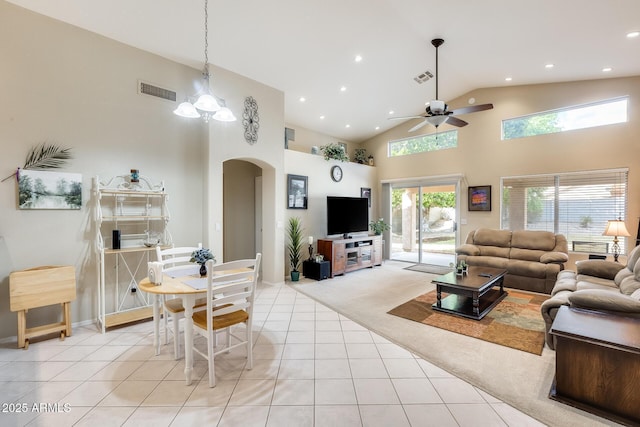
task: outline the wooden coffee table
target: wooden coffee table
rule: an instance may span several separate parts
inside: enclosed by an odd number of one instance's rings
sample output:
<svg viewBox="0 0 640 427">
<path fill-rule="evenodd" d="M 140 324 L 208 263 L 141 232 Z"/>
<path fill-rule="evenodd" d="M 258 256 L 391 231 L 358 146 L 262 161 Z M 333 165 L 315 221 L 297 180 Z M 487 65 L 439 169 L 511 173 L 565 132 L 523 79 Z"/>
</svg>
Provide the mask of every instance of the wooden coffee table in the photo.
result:
<svg viewBox="0 0 640 427">
<path fill-rule="evenodd" d="M 508 294 L 503 287 L 503 280 L 506 273 L 504 269 L 485 267 L 469 266 L 467 274 L 459 276 L 452 272 L 435 278 L 432 283 L 436 284 L 437 302 L 432 305 L 433 310 L 445 312 L 477 320 L 481 319 Z M 446 298 L 442 298 L 442 292 L 449 294 Z"/>
</svg>

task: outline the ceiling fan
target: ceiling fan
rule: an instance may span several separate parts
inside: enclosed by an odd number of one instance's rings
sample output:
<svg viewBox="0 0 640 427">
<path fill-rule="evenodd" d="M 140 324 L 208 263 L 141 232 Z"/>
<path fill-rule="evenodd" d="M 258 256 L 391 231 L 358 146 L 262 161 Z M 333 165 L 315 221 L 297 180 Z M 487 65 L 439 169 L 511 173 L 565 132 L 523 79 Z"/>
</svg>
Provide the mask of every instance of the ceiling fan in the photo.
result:
<svg viewBox="0 0 640 427">
<path fill-rule="evenodd" d="M 436 99 L 432 101 L 427 105 L 425 114 L 416 116 L 396 117 L 389 118 L 393 120 L 417 118 L 424 118 L 424 120 L 410 129 L 409 132 L 416 131 L 429 123 L 437 128 L 444 123 L 458 127 L 466 126 L 469 123 L 454 116 L 492 109 L 494 104 L 484 104 L 465 107 L 453 110 L 448 110 L 448 105 L 438 99 L 438 49 L 445 41 L 440 38 L 436 38 L 430 42 L 436 49 L 436 71 L 435 75 L 436 81 Z"/>
</svg>

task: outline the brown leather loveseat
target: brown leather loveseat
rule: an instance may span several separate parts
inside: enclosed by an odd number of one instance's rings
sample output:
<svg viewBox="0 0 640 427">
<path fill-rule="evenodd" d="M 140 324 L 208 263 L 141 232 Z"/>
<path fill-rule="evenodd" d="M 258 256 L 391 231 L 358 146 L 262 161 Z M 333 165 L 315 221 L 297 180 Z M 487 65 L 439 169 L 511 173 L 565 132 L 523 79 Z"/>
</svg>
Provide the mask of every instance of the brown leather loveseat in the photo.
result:
<svg viewBox="0 0 640 427">
<path fill-rule="evenodd" d="M 568 261 L 568 251 L 567 240 L 563 235 L 545 231 L 518 230 L 514 231 L 481 228 L 470 232 L 467 237 L 466 243 L 456 249 L 457 259 L 466 261 L 468 265 L 501 268 L 506 269 L 507 273 L 504 280 L 504 286 L 519 289 L 536 292 L 550 294 L 556 281 L 557 274 L 564 269 L 564 262 Z"/>
</svg>

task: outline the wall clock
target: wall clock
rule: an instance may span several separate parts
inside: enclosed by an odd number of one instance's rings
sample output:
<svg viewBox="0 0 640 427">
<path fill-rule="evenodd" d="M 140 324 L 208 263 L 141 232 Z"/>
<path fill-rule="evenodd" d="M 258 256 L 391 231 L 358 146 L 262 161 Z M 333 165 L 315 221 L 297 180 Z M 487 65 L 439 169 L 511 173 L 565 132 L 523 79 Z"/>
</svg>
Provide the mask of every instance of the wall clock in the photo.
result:
<svg viewBox="0 0 640 427">
<path fill-rule="evenodd" d="M 337 165 L 331 168 L 331 176 L 334 181 L 337 182 L 341 181 L 343 177 L 343 172 L 339 165 L 338 167 Z"/>
<path fill-rule="evenodd" d="M 244 107 L 243 117 L 244 135 L 246 142 L 252 145 L 256 143 L 258 138 L 259 122 L 258 106 L 256 100 L 250 96 L 245 98 Z"/>
</svg>

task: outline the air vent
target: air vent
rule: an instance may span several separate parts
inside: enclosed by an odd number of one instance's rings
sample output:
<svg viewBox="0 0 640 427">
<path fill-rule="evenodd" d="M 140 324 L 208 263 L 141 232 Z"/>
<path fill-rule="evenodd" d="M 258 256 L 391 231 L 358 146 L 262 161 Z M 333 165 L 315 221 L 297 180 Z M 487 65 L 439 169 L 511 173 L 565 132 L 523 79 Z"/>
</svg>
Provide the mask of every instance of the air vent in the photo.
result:
<svg viewBox="0 0 640 427">
<path fill-rule="evenodd" d="M 425 82 L 434 77 L 434 75 L 428 70 L 422 73 L 421 73 L 415 77 L 414 76 L 414 80 L 418 83 L 421 84 Z"/>
<path fill-rule="evenodd" d="M 138 85 L 138 93 L 148 95 L 172 101 L 176 101 L 176 92 L 168 89 L 162 88 L 139 80 Z"/>
</svg>

